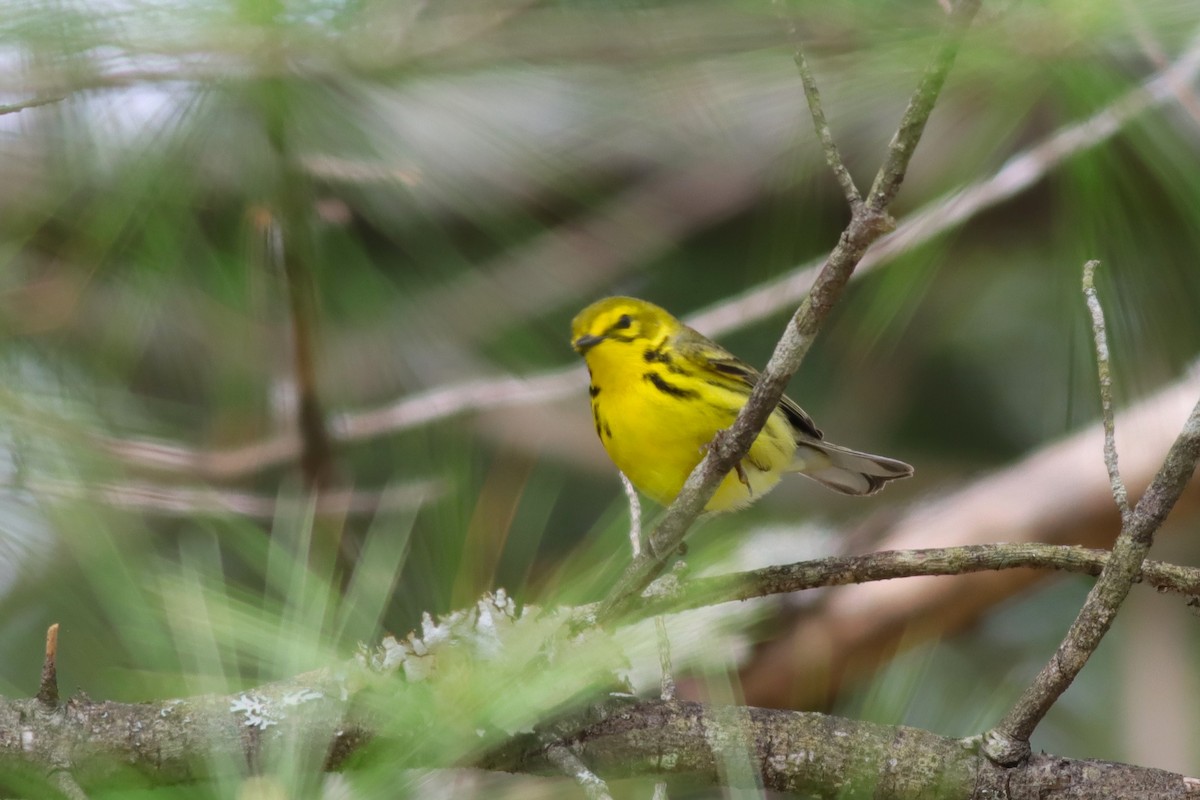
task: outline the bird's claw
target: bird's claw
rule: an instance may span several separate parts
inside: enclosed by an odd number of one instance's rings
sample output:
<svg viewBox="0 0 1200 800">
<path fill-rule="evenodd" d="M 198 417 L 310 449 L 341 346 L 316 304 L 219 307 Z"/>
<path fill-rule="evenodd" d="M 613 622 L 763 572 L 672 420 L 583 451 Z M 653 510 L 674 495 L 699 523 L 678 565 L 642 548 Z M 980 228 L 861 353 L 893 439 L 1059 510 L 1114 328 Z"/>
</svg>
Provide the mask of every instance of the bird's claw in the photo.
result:
<svg viewBox="0 0 1200 800">
<path fill-rule="evenodd" d="M 749 494 L 753 495 L 753 490 L 745 469 L 741 462 L 736 465 L 735 470 L 740 482 L 747 488 Z"/>
</svg>

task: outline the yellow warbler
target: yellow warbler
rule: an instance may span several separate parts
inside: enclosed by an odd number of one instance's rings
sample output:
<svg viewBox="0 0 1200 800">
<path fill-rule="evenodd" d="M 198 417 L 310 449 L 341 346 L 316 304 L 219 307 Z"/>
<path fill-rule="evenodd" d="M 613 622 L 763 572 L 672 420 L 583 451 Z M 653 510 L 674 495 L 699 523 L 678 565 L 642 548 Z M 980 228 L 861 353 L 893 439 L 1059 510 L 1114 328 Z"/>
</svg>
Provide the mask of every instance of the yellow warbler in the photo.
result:
<svg viewBox="0 0 1200 800">
<path fill-rule="evenodd" d="M 572 324 L 572 347 L 585 358 L 591 377 L 590 395 L 596 431 L 613 462 L 639 490 L 664 506 L 672 501 L 718 431 L 730 427 L 760 376 L 756 370 L 654 304 L 630 297 L 611 297 L 592 304 L 577 315 Z M 852 450 L 823 441 L 821 431 L 795 402 L 784 396 L 737 469 L 725 477 L 705 510 L 724 511 L 743 507 L 772 489 L 784 472 L 799 472 L 838 492 L 864 496 L 878 491 L 887 481 L 912 476 L 913 468 L 905 462 Z"/>
</svg>

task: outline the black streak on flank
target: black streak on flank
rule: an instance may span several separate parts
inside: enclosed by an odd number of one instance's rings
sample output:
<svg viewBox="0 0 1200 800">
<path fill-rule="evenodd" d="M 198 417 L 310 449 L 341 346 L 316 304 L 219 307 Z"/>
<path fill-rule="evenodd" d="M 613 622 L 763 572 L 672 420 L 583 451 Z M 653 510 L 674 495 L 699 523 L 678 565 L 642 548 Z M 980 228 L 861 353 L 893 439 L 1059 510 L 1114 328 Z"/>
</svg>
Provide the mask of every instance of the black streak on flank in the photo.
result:
<svg viewBox="0 0 1200 800">
<path fill-rule="evenodd" d="M 667 395 L 678 399 L 695 398 L 699 396 L 695 390 L 684 389 L 669 382 L 656 372 L 651 371 L 644 373 L 643 378 L 651 383 L 657 389 L 661 392 Z"/>
<path fill-rule="evenodd" d="M 601 392 L 600 388 L 594 385 L 589 385 L 589 393 L 590 397 L 594 398 Z"/>
<path fill-rule="evenodd" d="M 644 351 L 643 356 L 644 360 L 649 363 L 659 362 L 669 366 L 672 362 L 670 355 L 660 350 L 649 348 Z"/>
<path fill-rule="evenodd" d="M 601 435 L 601 422 L 599 412 L 597 408 L 593 405 L 593 415 L 596 432 L 598 437 Z"/>
<path fill-rule="evenodd" d="M 607 422 L 602 423 L 603 432 L 604 436 L 610 439 L 612 438 L 612 432 L 610 427 Z"/>
<path fill-rule="evenodd" d="M 690 376 L 690 372 L 674 364 L 672 357 L 666 351 L 649 348 L 643 352 L 643 359 L 648 363 L 660 363 L 664 365 L 670 373 L 679 375 Z"/>
</svg>

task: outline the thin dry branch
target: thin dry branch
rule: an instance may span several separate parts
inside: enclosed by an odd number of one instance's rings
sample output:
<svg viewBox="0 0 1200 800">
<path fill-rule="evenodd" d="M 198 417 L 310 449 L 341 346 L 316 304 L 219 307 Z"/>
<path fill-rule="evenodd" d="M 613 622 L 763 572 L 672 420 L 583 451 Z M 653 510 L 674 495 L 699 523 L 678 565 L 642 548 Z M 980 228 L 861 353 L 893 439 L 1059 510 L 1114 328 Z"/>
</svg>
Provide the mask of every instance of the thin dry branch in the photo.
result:
<svg viewBox="0 0 1200 800">
<path fill-rule="evenodd" d="M 623 472 L 619 472 L 620 479 L 628 502 L 630 517 L 630 523 L 629 536 L 631 548 L 631 555 L 635 559 L 641 555 L 642 549 L 642 531 L 641 518 L 642 514 L 640 500 L 636 490 L 631 481 Z"/>
<path fill-rule="evenodd" d="M 802 80 L 803 87 L 817 137 L 821 143 L 826 160 L 839 184 L 850 208 L 855 209 L 862 204 L 862 197 L 843 161 L 825 116 L 818 87 L 803 51 L 802 41 L 793 15 L 789 14 L 784 10 L 781 0 L 776 0 L 776 5 L 780 10 L 795 48 L 793 57 Z"/>
<path fill-rule="evenodd" d="M 1194 472 L 1200 456 L 1200 402 L 1198 402 L 1158 473 L 1124 525 L 1104 570 L 1058 649 L 1014 706 L 988 735 L 987 750 L 989 756 L 1001 764 L 1017 763 L 1029 755 L 1029 738 L 1037 725 L 1083 667 L 1109 628 L 1136 577 L 1157 532 Z"/>
<path fill-rule="evenodd" d="M 1114 500 L 1121 514 L 1123 522 L 1127 522 L 1130 512 L 1127 490 L 1121 478 L 1118 466 L 1118 455 L 1115 442 L 1115 431 L 1109 351 L 1104 315 L 1095 287 L 1095 271 L 1099 264 L 1095 259 L 1085 263 L 1083 275 L 1083 290 L 1087 307 L 1091 317 L 1098 376 L 1098 382 L 1104 438 L 1104 461 L 1108 472 Z"/>
<path fill-rule="evenodd" d="M 545 748 L 544 754 L 546 759 L 563 773 L 574 780 L 582 789 L 588 800 L 612 800 L 607 784 L 587 767 L 582 760 L 561 743 L 555 743 Z"/>
<path fill-rule="evenodd" d="M 65 99 L 66 95 L 51 95 L 49 96 L 39 97 L 17 103 L 7 104 L 0 104 L 0 116 L 19 112 L 28 109 L 47 105 L 59 102 Z"/>
<path fill-rule="evenodd" d="M 14 487 L 53 499 L 82 500 L 111 507 L 167 516 L 192 516 L 230 513 L 261 519 L 272 519 L 282 510 L 306 510 L 310 504 L 308 498 L 268 495 L 204 487 L 177 487 L 137 482 L 84 484 L 41 478 L 26 480 Z M 350 488 L 334 488 L 323 491 L 315 499 L 312 510 L 319 516 L 341 516 L 412 510 L 436 498 L 445 489 L 439 481 L 416 481 L 392 486 L 382 491 L 357 490 Z"/>
<path fill-rule="evenodd" d="M 1155 536 L 1191 478 L 1200 459 L 1200 400 L 1196 404 L 1153 480 L 1131 514 L 1128 510 L 1126 490 L 1117 469 L 1108 357 L 1104 319 L 1094 288 L 1095 261 L 1085 265 L 1083 286 L 1093 321 L 1105 430 L 1105 461 L 1115 501 L 1121 511 L 1123 524 L 1109 559 L 1076 618 L 1055 653 L 1012 708 L 985 738 L 985 753 L 999 764 L 1010 765 L 1022 761 L 1030 755 L 1029 739 L 1038 724 L 1087 663 L 1112 624 L 1142 566 Z"/>
<path fill-rule="evenodd" d="M 835 697 L 840 687 L 865 677 L 901 649 L 950 634 L 972 624 L 997 605 L 1046 577 L 1041 571 L 1016 569 L 945 577 L 892 580 L 827 589 L 817 613 L 799 613 L 787 631 L 758 647 L 741 672 L 741 684 L 748 703 L 761 706 L 820 707 Z M 1097 424 L 1042 447 L 1002 470 L 976 477 L 937 498 L 928 498 L 886 521 L 869 521 L 861 534 L 849 531 L 847 537 L 866 536 L 881 550 L 907 550 L 944 546 L 1039 542 L 1109 549 L 1121 526 L 1102 459 L 1103 431 Z M 1200 375 L 1193 375 L 1118 413 L 1116 423 L 1124 479 L 1135 498 L 1146 490 L 1200 391 Z M 1176 517 L 1200 511 L 1200 482 L 1192 481 L 1176 510 Z"/>
<path fill-rule="evenodd" d="M 35 698 L 44 705 L 50 708 L 58 706 L 59 694 L 57 679 L 57 652 L 59 624 L 55 623 L 49 626 L 46 633 L 44 658 L 38 691 Z"/>
<path fill-rule="evenodd" d="M 69 800 L 88 800 L 87 794 L 79 784 L 69 772 L 65 770 L 57 770 L 52 773 L 52 782 L 57 789 Z"/>
<path fill-rule="evenodd" d="M 979 572 L 1030 568 L 1099 576 L 1109 559 L 1110 551 L 1076 546 L 1018 542 L 904 550 L 880 551 L 864 555 L 825 558 L 717 576 L 691 579 L 683 583 L 675 594 L 648 599 L 638 610 L 648 616 L 683 611 L 729 602 L 818 588 L 924 576 L 956 576 Z M 1147 560 L 1136 578 L 1160 591 L 1179 594 L 1189 598 L 1200 596 L 1200 568 Z"/>
<path fill-rule="evenodd" d="M 661 689 L 660 698 L 665 701 L 673 701 L 676 696 L 676 686 L 673 669 L 671 655 L 669 635 L 662 616 L 655 616 L 655 626 L 657 638 L 661 672 Z"/>
<path fill-rule="evenodd" d="M 893 225 L 886 212 L 897 191 L 957 52 L 958 46 L 978 8 L 978 0 L 961 0 L 950 19 L 936 53 L 913 94 L 866 201 L 854 210 L 853 216 L 810 291 L 782 335 L 760 379 L 732 426 L 715 437 L 700 464 L 696 467 L 646 543 L 646 554 L 635 560 L 602 603 L 596 618 L 602 623 L 612 622 L 660 572 L 726 474 L 740 461 L 783 396 L 783 392 L 845 288 L 849 278 L 868 247 Z"/>
</svg>

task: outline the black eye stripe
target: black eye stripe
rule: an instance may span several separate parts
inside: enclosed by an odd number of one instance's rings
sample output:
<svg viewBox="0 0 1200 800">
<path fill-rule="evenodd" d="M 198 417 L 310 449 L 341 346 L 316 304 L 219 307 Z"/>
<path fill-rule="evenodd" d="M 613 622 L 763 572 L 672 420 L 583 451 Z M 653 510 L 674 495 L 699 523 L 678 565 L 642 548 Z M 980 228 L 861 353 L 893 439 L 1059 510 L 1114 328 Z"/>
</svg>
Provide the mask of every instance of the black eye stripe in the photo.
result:
<svg viewBox="0 0 1200 800">
<path fill-rule="evenodd" d="M 611 327 L 610 330 L 616 330 L 627 329 L 632 326 L 633 320 L 629 314 L 622 315 Z"/>
</svg>

